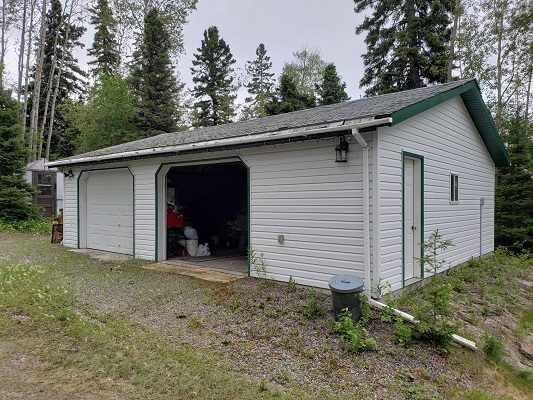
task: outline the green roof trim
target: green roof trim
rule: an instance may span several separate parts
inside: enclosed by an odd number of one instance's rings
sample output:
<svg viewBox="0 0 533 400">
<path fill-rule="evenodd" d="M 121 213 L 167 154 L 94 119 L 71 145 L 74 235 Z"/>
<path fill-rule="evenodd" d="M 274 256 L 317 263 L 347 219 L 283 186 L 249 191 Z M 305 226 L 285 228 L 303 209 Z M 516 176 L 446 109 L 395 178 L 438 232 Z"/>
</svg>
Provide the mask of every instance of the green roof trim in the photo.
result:
<svg viewBox="0 0 533 400">
<path fill-rule="evenodd" d="M 442 103 L 456 96 L 461 96 L 463 102 L 473 122 L 481 136 L 484 143 L 496 166 L 509 166 L 511 161 L 488 109 L 483 101 L 479 87 L 475 80 L 471 80 L 460 86 L 451 89 L 447 91 L 433 96 L 394 112 L 391 116 L 393 121 L 391 125 L 395 125 Z"/>
</svg>

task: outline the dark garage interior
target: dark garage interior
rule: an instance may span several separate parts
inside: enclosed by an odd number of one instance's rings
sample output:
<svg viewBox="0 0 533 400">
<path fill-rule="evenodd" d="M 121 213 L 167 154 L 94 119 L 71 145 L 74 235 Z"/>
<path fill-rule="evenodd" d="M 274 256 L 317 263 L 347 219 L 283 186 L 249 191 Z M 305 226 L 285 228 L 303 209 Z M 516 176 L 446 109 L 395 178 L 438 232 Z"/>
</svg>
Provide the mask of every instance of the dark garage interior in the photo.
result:
<svg viewBox="0 0 533 400">
<path fill-rule="evenodd" d="M 203 262 L 206 266 L 209 261 L 215 261 L 216 267 L 223 269 L 227 261 L 244 261 L 239 265 L 246 265 L 249 226 L 248 187 L 247 168 L 240 162 L 172 167 L 167 174 L 167 260 L 193 261 L 195 265 Z"/>
</svg>

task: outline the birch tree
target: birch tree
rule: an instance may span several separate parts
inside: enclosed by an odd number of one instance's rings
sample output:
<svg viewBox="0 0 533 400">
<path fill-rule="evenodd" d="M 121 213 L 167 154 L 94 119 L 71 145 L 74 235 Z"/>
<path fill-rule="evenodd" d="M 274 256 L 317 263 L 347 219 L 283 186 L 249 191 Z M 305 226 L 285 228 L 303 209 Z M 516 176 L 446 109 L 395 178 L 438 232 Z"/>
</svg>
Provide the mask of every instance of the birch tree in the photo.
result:
<svg viewBox="0 0 533 400">
<path fill-rule="evenodd" d="M 16 12 L 19 5 L 16 0 L 2 0 L 1 9 L 1 16 L 0 39 L 0 89 L 3 88 L 4 82 L 5 57 L 7 52 L 9 35 L 13 27 L 16 20 Z"/>
<path fill-rule="evenodd" d="M 467 3 L 464 15 L 461 19 L 457 40 L 458 45 L 456 49 L 460 78 L 476 78 L 479 82 L 491 108 L 497 126 L 501 129 L 506 114 L 524 113 L 527 120 L 529 116 L 531 97 L 531 82 L 533 51 L 533 33 L 531 29 L 533 22 L 533 4 L 527 0 L 484 0 Z"/>
<path fill-rule="evenodd" d="M 286 74 L 292 77 L 297 86 L 297 90 L 300 92 L 310 96 L 314 96 L 316 87 L 320 82 L 325 68 L 327 64 L 322 58 L 319 49 L 315 48 L 311 48 L 306 45 L 301 48 L 300 50 L 293 52 L 293 60 L 285 64 L 282 73 Z"/>
<path fill-rule="evenodd" d="M 22 89 L 22 81 L 24 70 L 24 60 L 26 40 L 27 15 L 28 11 L 28 6 L 29 0 L 23 0 L 22 16 L 21 29 L 19 49 L 19 53 L 17 70 L 18 74 L 17 85 L 17 102 L 21 103 L 20 102 Z"/>
<path fill-rule="evenodd" d="M 74 48 L 81 45 L 79 40 L 86 28 L 74 24 L 74 18 L 78 16 L 78 8 L 79 0 L 66 0 L 67 10 L 63 9 L 60 0 L 51 0 L 49 10 L 46 16 L 46 26 L 42 64 L 39 80 L 38 62 L 33 69 L 31 86 L 32 90 L 30 122 L 37 120 L 37 125 L 30 129 L 31 149 L 31 159 L 37 159 L 46 154 L 49 158 L 54 142 L 52 136 L 57 136 L 59 140 L 67 131 L 68 126 L 61 114 L 57 112 L 57 105 L 63 100 L 71 96 L 77 96 L 85 91 L 85 72 L 81 70 L 72 54 Z M 74 144 L 63 143 L 66 148 L 74 149 Z M 39 93 L 39 100 L 34 97 L 35 93 Z"/>
<path fill-rule="evenodd" d="M 61 54 L 61 60 L 59 64 L 59 68 L 56 77 L 52 74 L 50 87 L 55 83 L 54 91 L 51 104 L 50 121 L 49 119 L 46 147 L 45 158 L 50 159 L 50 149 L 53 130 L 56 105 L 59 90 L 64 66 L 65 64 L 65 59 L 70 41 L 70 34 L 72 26 L 71 21 L 77 3 L 75 0 L 71 0 L 69 12 L 66 17 L 66 25 L 65 34 L 63 40 L 63 48 Z M 44 121 L 46 121 L 46 111 L 44 117 Z M 44 122 L 43 124 L 43 132 L 44 130 Z"/>
<path fill-rule="evenodd" d="M 51 14 L 48 20 L 48 29 L 55 33 L 53 38 L 51 64 L 46 79 L 46 96 L 45 96 L 42 115 L 38 131 L 38 140 L 36 152 L 37 152 L 36 159 L 40 159 L 42 156 L 44 133 L 47 122 L 49 105 L 52 94 L 56 72 L 58 55 L 58 41 L 63 29 L 66 16 L 60 3 L 58 0 L 52 0 L 52 6 L 49 14 Z M 65 36 L 64 40 L 64 44 L 68 44 L 68 40 Z M 67 25 L 66 30 L 68 35 L 69 25 Z M 65 1 L 65 6 L 68 6 L 68 0 Z M 74 4 L 72 0 L 70 4 Z M 53 118 L 51 120 L 53 123 Z"/>
<path fill-rule="evenodd" d="M 37 57 L 32 99 L 32 109 L 30 117 L 28 146 L 30 151 L 30 160 L 34 160 L 36 152 L 35 153 L 36 146 L 35 144 L 38 126 L 39 108 L 41 90 L 42 74 L 44 62 L 44 51 L 46 36 L 46 17 L 48 0 L 42 0 L 41 17 Z"/>
<path fill-rule="evenodd" d="M 22 134 L 25 138 L 26 134 L 27 119 L 28 103 L 28 97 L 30 66 L 30 60 L 32 51 L 31 44 L 33 39 L 34 27 L 34 19 L 35 11 L 37 4 L 37 0 L 32 0 L 31 5 L 29 17 L 28 32 L 28 44 L 25 48 L 25 53 L 26 61 L 23 67 L 24 71 L 24 90 L 23 95 L 22 120 Z M 24 41 L 26 37 L 22 36 L 22 41 Z M 22 69 L 20 65 L 18 67 Z"/>
</svg>

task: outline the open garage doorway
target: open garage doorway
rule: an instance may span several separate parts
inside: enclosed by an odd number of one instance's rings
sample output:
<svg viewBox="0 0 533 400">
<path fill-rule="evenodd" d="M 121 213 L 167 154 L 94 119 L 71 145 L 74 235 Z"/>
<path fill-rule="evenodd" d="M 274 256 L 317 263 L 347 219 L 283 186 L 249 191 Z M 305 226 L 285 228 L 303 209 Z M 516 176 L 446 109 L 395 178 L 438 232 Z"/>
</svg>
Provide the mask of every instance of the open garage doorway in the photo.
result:
<svg viewBox="0 0 533 400">
<path fill-rule="evenodd" d="M 170 166 L 166 174 L 166 198 L 165 257 L 167 261 L 181 266 L 204 267 L 239 273 L 248 274 L 249 207 L 248 188 L 248 170 L 240 160 L 229 162 Z"/>
</svg>

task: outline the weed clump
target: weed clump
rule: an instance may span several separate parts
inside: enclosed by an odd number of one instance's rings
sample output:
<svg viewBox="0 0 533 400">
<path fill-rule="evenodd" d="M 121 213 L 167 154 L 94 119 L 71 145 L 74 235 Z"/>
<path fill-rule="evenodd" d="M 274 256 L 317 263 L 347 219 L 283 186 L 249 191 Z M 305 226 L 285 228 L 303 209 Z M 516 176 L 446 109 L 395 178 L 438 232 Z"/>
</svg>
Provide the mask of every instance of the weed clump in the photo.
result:
<svg viewBox="0 0 533 400">
<path fill-rule="evenodd" d="M 496 363 L 500 362 L 503 356 L 505 348 L 503 342 L 497 338 L 491 335 L 486 334 L 484 341 L 483 350 L 487 357 Z"/>
<path fill-rule="evenodd" d="M 306 298 L 304 306 L 304 310 L 303 313 L 306 318 L 310 320 L 314 320 L 323 315 L 324 314 L 324 310 L 319 304 L 314 290 L 310 288 L 306 290 Z"/>
<path fill-rule="evenodd" d="M 350 351 L 356 353 L 366 350 L 378 350 L 377 342 L 372 338 L 368 337 L 368 331 L 363 327 L 364 320 L 354 324 L 351 313 L 345 308 L 339 315 L 338 319 L 335 323 L 334 327 L 334 331 L 339 334 L 343 341 L 347 344 Z"/>
</svg>

